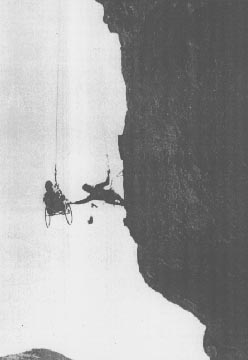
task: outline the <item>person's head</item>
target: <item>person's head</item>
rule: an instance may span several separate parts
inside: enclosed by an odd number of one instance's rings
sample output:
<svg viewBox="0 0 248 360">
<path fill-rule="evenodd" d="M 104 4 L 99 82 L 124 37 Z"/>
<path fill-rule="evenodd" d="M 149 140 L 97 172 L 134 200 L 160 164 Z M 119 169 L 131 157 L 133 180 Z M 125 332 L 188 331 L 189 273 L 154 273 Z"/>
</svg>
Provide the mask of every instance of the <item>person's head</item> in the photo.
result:
<svg viewBox="0 0 248 360">
<path fill-rule="evenodd" d="M 83 190 L 89 193 L 91 193 L 93 189 L 94 188 L 90 185 L 86 184 L 85 183 L 82 187 Z"/>
<path fill-rule="evenodd" d="M 46 191 L 52 191 L 53 187 L 53 183 L 49 180 L 47 182 L 46 180 L 45 187 Z"/>
</svg>

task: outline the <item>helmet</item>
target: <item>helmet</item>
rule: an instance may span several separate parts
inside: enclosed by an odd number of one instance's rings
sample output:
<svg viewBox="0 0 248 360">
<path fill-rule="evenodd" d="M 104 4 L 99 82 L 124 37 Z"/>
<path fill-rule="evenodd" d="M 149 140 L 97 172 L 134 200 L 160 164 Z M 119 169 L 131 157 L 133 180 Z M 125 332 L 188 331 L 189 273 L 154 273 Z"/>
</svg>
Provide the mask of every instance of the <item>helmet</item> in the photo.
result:
<svg viewBox="0 0 248 360">
<path fill-rule="evenodd" d="M 49 180 L 47 181 L 46 181 L 45 185 L 45 189 L 48 191 L 52 189 L 53 187 L 53 183 Z"/>
<path fill-rule="evenodd" d="M 90 185 L 86 184 L 85 183 L 82 187 L 83 190 L 89 193 L 91 193 L 91 192 L 93 189 L 94 188 Z"/>
</svg>

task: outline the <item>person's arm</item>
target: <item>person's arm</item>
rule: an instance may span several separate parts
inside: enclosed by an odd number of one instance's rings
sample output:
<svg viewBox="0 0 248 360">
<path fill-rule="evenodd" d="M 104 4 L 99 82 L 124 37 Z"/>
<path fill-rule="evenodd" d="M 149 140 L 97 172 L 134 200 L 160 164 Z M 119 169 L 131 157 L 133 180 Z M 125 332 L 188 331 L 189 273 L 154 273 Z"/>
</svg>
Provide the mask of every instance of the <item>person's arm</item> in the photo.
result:
<svg viewBox="0 0 248 360">
<path fill-rule="evenodd" d="M 91 198 L 91 196 L 89 196 L 86 198 L 75 202 L 71 202 L 71 204 L 84 204 L 89 202 L 94 199 Z"/>
<path fill-rule="evenodd" d="M 108 170 L 107 177 L 105 181 L 96 185 L 95 188 L 104 188 L 104 187 L 109 185 L 110 183 L 110 170 Z"/>
</svg>

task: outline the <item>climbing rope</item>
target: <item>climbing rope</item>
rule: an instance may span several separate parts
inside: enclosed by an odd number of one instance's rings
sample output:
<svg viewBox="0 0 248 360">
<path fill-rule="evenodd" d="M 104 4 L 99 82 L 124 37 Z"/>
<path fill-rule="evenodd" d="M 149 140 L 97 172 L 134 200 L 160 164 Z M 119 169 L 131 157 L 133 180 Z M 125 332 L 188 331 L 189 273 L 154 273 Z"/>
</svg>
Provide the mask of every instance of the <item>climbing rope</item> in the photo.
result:
<svg viewBox="0 0 248 360">
<path fill-rule="evenodd" d="M 105 154 L 106 158 L 107 166 L 108 171 L 110 171 L 110 164 L 108 151 L 108 147 L 106 137 L 107 133 L 106 135 L 106 127 L 103 121 L 102 122 L 103 134 L 105 149 Z"/>
<path fill-rule="evenodd" d="M 106 137 L 106 127 L 104 123 L 102 121 L 103 135 L 105 147 L 105 152 L 107 164 L 107 170 L 110 171 L 110 163 L 108 151 L 108 147 Z M 118 174 L 114 176 L 114 178 L 111 175 L 110 182 L 110 188 L 112 188 L 114 179 L 115 178 L 117 178 L 123 176 L 123 170 L 120 170 Z"/>
<path fill-rule="evenodd" d="M 57 185 L 57 170 L 58 152 L 58 106 L 59 88 L 59 64 L 57 64 L 57 83 L 56 100 L 56 117 L 55 134 L 55 185 Z"/>
<path fill-rule="evenodd" d="M 60 0 L 58 0 L 58 29 L 56 34 L 57 36 L 57 62 L 56 81 L 56 112 L 55 131 L 55 170 L 54 174 L 55 178 L 55 185 L 58 186 L 57 179 L 57 172 L 58 152 L 58 127 L 59 99 L 59 76 L 60 68 L 59 70 L 60 50 L 60 37 L 61 17 L 61 4 Z"/>
</svg>

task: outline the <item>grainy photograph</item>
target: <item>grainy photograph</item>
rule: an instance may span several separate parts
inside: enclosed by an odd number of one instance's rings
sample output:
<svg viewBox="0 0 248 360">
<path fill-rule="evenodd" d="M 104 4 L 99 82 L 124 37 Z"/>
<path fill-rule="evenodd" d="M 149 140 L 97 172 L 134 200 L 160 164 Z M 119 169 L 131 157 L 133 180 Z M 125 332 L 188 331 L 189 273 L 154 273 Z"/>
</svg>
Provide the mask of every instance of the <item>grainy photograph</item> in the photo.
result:
<svg viewBox="0 0 248 360">
<path fill-rule="evenodd" d="M 248 0 L 0 0 L 0 324 L 0 360 L 248 360 L 248 355 L 248 194 Z"/>
</svg>

